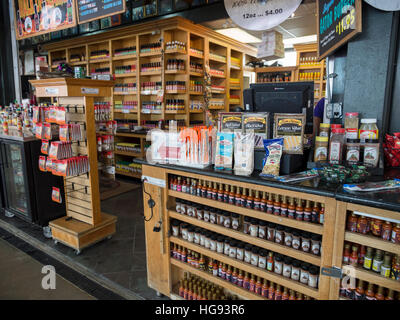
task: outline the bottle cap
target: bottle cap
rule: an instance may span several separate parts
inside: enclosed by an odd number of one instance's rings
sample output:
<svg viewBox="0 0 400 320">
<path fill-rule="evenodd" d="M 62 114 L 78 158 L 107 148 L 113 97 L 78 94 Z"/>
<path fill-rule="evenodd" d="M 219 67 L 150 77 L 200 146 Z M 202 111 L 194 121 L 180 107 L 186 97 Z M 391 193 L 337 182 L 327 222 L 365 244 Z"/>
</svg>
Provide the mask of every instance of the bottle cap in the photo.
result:
<svg viewBox="0 0 400 320">
<path fill-rule="evenodd" d="M 377 122 L 377 119 L 361 119 L 361 123 L 366 124 L 373 124 Z"/>
</svg>

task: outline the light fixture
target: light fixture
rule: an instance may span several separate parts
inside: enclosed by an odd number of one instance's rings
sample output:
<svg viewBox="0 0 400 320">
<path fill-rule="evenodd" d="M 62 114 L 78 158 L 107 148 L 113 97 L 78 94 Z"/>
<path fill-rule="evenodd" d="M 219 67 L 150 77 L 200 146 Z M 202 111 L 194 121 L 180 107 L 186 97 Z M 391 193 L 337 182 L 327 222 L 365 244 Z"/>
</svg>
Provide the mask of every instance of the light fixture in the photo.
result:
<svg viewBox="0 0 400 320">
<path fill-rule="evenodd" d="M 216 30 L 217 32 L 226 36 L 234 39 L 243 43 L 258 43 L 262 40 L 258 38 L 239 28 L 225 28 L 227 29 L 222 29 Z"/>
<path fill-rule="evenodd" d="M 290 47 L 291 47 L 295 44 L 310 43 L 316 42 L 317 40 L 317 35 L 308 35 L 310 36 L 296 37 L 285 39 L 283 41 L 285 48 Z"/>
</svg>

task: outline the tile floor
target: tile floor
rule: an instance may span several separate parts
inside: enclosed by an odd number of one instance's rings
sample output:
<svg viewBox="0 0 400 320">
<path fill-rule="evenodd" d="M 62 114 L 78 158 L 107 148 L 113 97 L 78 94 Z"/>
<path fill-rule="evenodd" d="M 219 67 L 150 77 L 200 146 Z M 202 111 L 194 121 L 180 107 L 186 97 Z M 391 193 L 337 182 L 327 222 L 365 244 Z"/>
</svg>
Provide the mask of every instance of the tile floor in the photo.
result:
<svg viewBox="0 0 400 320">
<path fill-rule="evenodd" d="M 45 238 L 40 227 L 27 223 L 16 217 L 10 219 L 0 214 L 0 219 L 8 222 L 25 232 L 72 259 L 76 262 L 86 267 L 124 287 L 132 291 L 136 294 L 146 299 L 168 299 L 165 297 L 159 298 L 154 291 L 147 286 L 145 239 L 143 216 L 142 189 L 140 183 L 138 183 L 138 188 L 132 191 L 104 200 L 101 204 L 103 212 L 110 213 L 118 217 L 116 234 L 111 239 L 102 241 L 94 245 L 83 250 L 80 255 L 76 255 L 74 250 L 62 244 L 55 245 L 53 240 Z"/>
</svg>

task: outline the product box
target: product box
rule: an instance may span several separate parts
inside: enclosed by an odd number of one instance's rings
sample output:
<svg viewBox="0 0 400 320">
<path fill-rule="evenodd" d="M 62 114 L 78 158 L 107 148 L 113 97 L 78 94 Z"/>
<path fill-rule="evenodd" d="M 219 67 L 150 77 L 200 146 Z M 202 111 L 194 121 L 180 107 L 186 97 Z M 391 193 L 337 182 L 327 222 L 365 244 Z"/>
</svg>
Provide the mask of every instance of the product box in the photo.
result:
<svg viewBox="0 0 400 320">
<path fill-rule="evenodd" d="M 288 154 L 303 154 L 303 140 L 306 117 L 304 114 L 302 114 L 275 113 L 274 118 L 274 129 L 273 131 L 274 139 L 282 137 L 284 138 L 284 144 L 283 151 Z"/>
<path fill-rule="evenodd" d="M 269 112 L 260 112 L 258 113 L 243 113 L 242 118 L 243 128 L 244 134 L 250 131 L 254 131 L 255 137 L 254 148 L 264 150 L 263 139 L 268 139 L 269 127 Z"/>
<path fill-rule="evenodd" d="M 224 131 L 229 130 L 231 131 L 238 130 L 242 131 L 242 113 L 240 112 L 219 112 L 218 115 L 219 118 L 218 123 L 218 131 Z"/>
</svg>

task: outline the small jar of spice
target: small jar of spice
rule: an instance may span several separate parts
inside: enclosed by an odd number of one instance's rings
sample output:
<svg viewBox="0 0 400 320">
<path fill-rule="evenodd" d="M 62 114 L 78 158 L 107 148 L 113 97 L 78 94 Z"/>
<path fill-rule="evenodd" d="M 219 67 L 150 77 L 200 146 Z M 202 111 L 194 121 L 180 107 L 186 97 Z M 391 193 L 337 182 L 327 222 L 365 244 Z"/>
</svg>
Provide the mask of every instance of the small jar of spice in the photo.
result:
<svg viewBox="0 0 400 320">
<path fill-rule="evenodd" d="M 320 162 L 322 163 L 327 161 L 328 157 L 328 145 L 329 137 L 322 137 L 318 136 L 317 135 L 315 144 L 314 161 L 316 162 Z"/>
<path fill-rule="evenodd" d="M 348 165 L 352 165 L 357 164 L 360 160 L 360 139 L 347 139 L 347 141 L 346 148 L 347 146 L 346 155 L 346 161 Z"/>
</svg>

